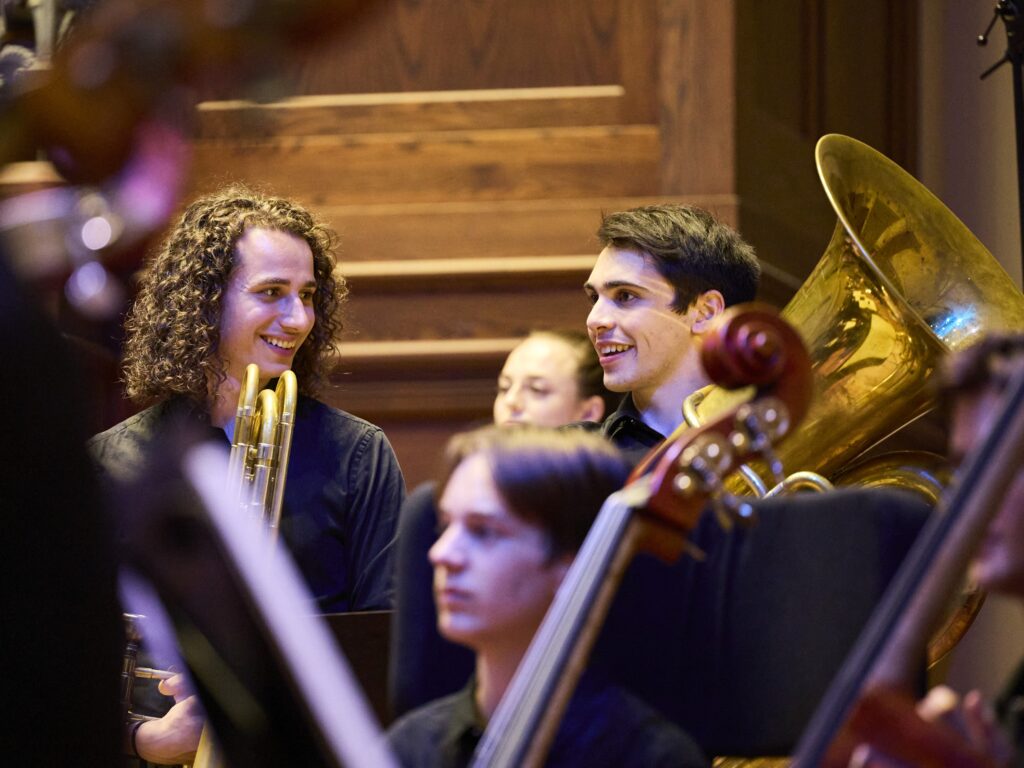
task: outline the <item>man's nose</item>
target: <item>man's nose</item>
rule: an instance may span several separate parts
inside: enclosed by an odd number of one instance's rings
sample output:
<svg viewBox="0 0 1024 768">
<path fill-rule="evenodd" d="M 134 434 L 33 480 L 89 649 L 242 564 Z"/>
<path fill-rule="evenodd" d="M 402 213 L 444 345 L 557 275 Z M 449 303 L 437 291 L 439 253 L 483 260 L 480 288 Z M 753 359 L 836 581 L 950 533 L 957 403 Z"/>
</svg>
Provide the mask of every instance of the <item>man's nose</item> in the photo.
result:
<svg viewBox="0 0 1024 768">
<path fill-rule="evenodd" d="M 588 329 L 593 332 L 605 330 L 611 327 L 613 323 L 606 303 L 599 298 L 593 305 L 587 317 L 586 324 Z"/>
<path fill-rule="evenodd" d="M 450 569 L 459 567 L 464 560 L 460 545 L 459 536 L 456 526 L 450 524 L 441 534 L 428 552 L 428 559 L 433 567 L 444 566 Z"/>
<path fill-rule="evenodd" d="M 307 306 L 299 296 L 290 296 L 285 299 L 286 304 L 282 309 L 280 321 L 282 326 L 289 330 L 299 332 L 305 331 L 312 327 L 314 321 L 311 312 L 309 312 Z"/>
</svg>

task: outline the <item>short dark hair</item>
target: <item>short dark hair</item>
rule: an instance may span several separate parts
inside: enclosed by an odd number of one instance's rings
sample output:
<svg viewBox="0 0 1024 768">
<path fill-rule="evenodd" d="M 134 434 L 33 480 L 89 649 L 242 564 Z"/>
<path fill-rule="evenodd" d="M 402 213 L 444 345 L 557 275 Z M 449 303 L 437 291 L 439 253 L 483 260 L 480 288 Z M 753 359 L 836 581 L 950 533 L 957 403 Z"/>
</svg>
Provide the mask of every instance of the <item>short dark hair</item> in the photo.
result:
<svg viewBox="0 0 1024 768">
<path fill-rule="evenodd" d="M 489 465 L 496 488 L 512 512 L 520 518 L 541 528 L 548 538 L 551 557 L 575 553 L 582 544 L 591 525 L 606 498 L 621 487 L 629 475 L 629 466 L 618 450 L 600 435 L 579 430 L 561 430 L 525 425 L 512 428 L 489 426 L 456 435 L 450 440 L 446 449 L 442 481 L 438 485 L 438 499 L 442 495 L 456 467 L 472 455 L 482 455 Z"/>
<path fill-rule="evenodd" d="M 546 330 L 533 330 L 527 338 L 542 337 L 546 336 L 560 340 L 569 346 L 577 355 L 576 379 L 578 392 L 581 399 L 587 399 L 593 396 L 599 396 L 604 404 L 604 416 L 608 415 L 615 411 L 622 398 L 622 394 L 610 391 L 604 384 L 604 372 L 595 349 L 586 331 L 574 329 L 562 329 Z"/>
<path fill-rule="evenodd" d="M 753 300 L 756 294 L 760 278 L 760 267 L 753 249 L 735 230 L 719 222 L 708 212 L 697 207 L 678 204 L 661 204 L 641 207 L 604 215 L 597 236 L 603 245 L 623 250 L 632 250 L 650 256 L 658 272 L 675 287 L 675 295 L 672 308 L 678 312 L 685 312 L 699 295 L 709 290 L 721 291 L 727 306 Z"/>
<path fill-rule="evenodd" d="M 328 376 L 334 353 L 334 341 L 342 328 L 340 309 L 347 291 L 345 279 L 334 275 L 336 235 L 299 204 L 236 184 L 192 202 L 149 263 L 141 278 L 139 293 L 125 320 L 126 337 L 123 365 L 127 395 L 145 403 L 181 394 L 204 406 L 209 406 L 213 387 L 225 377 L 223 362 L 218 357 L 223 290 L 235 265 L 235 245 L 248 228 L 258 227 L 290 233 L 304 240 L 312 250 L 314 278 L 317 288 L 313 300 L 315 321 L 313 329 L 295 355 L 292 366 L 302 392 L 313 393 Z"/>
<path fill-rule="evenodd" d="M 973 345 L 949 357 L 944 361 L 938 379 L 938 386 L 943 398 L 947 403 L 959 394 L 977 391 L 989 386 L 1001 389 L 1005 387 L 1014 369 L 1013 362 L 1024 357 L 1024 333 L 1001 332 L 989 334 Z"/>
</svg>

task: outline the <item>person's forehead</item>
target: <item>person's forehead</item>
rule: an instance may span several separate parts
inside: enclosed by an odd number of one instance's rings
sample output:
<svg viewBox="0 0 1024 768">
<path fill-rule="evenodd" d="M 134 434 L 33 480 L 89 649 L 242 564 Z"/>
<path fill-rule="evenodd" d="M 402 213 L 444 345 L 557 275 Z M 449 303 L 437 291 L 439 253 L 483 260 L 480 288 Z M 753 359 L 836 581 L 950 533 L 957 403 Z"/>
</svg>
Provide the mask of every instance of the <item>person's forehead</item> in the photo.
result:
<svg viewBox="0 0 1024 768">
<path fill-rule="evenodd" d="M 586 283 L 596 290 L 621 284 L 630 284 L 654 290 L 663 289 L 671 290 L 671 284 L 658 270 L 652 257 L 640 251 L 616 248 L 608 245 L 600 254 Z"/>
<path fill-rule="evenodd" d="M 511 351 L 503 367 L 502 374 L 518 373 L 522 375 L 543 376 L 573 374 L 578 366 L 578 355 L 570 345 L 558 338 L 547 336 L 535 336 L 527 339 Z"/>
<path fill-rule="evenodd" d="M 313 278 L 313 261 L 312 250 L 304 239 L 286 230 L 258 227 L 248 227 L 236 242 L 234 248 L 234 266 L 236 270 L 255 271 L 253 270 L 298 269 Z"/>
<path fill-rule="evenodd" d="M 439 501 L 441 511 L 450 516 L 465 514 L 472 512 L 497 516 L 507 513 L 505 503 L 494 483 L 489 464 L 485 456 L 479 453 L 474 453 L 461 460 L 449 477 Z"/>
</svg>

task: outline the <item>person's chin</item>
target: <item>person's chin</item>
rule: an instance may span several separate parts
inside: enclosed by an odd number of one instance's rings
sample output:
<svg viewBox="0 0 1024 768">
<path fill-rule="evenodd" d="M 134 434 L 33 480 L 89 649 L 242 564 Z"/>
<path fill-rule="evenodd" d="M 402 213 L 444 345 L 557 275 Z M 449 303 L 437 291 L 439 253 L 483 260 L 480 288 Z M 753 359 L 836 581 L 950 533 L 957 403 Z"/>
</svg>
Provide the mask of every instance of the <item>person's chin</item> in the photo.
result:
<svg viewBox="0 0 1024 768">
<path fill-rule="evenodd" d="M 476 633 L 470 623 L 464 620 L 450 615 L 439 617 L 438 626 L 439 633 L 446 639 L 452 642 L 465 645 L 471 642 L 476 635 Z"/>
<path fill-rule="evenodd" d="M 634 377 L 627 372 L 619 371 L 611 373 L 606 372 L 604 378 L 604 385 L 609 391 L 617 393 L 625 393 L 634 390 Z"/>
</svg>

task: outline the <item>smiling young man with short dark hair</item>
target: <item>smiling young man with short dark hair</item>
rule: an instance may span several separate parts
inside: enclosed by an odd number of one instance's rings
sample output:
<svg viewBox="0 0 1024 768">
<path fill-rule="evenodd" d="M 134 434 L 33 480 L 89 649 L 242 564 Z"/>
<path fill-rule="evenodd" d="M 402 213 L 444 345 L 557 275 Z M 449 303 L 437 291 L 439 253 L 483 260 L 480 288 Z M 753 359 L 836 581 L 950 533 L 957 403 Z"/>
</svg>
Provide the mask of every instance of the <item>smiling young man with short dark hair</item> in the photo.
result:
<svg viewBox="0 0 1024 768">
<path fill-rule="evenodd" d="M 602 432 L 636 460 L 682 423 L 682 403 L 689 394 L 710 383 L 700 364 L 700 340 L 727 306 L 755 299 L 761 271 L 753 250 L 734 230 L 716 221 L 708 212 L 689 206 L 668 204 L 644 207 L 606 215 L 597 234 L 604 247 L 584 287 L 593 305 L 586 324 L 604 370 L 605 384 L 612 391 L 628 393 L 619 409 L 605 421 Z"/>
</svg>

